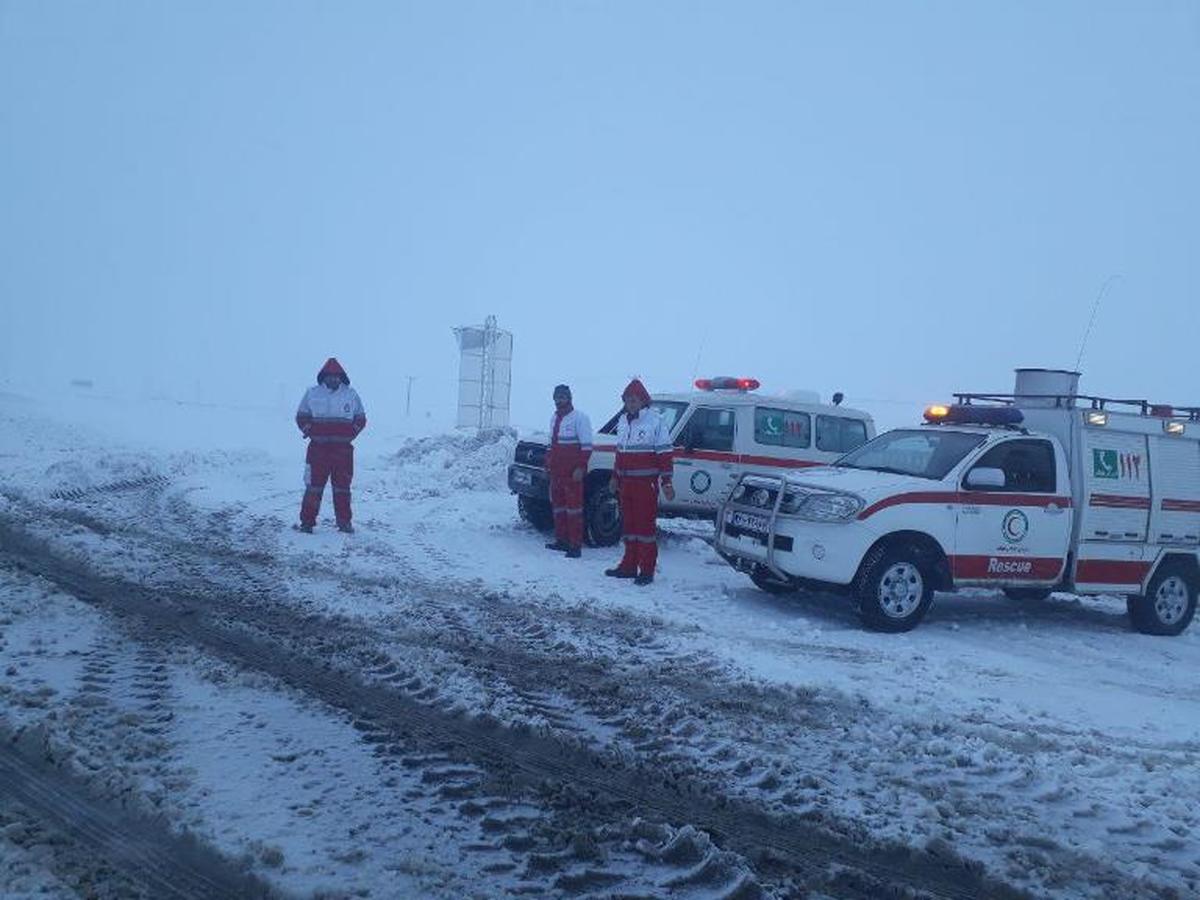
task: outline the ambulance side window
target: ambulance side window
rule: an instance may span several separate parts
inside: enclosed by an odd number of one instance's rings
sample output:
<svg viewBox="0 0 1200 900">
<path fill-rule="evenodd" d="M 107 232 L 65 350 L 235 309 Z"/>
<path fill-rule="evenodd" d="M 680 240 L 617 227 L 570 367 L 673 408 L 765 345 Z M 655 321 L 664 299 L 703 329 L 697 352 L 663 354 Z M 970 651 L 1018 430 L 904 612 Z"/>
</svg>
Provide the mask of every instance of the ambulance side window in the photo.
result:
<svg viewBox="0 0 1200 900">
<path fill-rule="evenodd" d="M 718 408 L 698 407 L 676 438 L 675 444 L 687 450 L 697 449 L 732 452 L 735 432 L 734 410 L 729 408 Z"/>
<path fill-rule="evenodd" d="M 866 424 L 861 420 L 835 416 L 817 416 L 816 436 L 817 448 L 822 451 L 842 453 L 847 453 L 867 442 Z"/>
<path fill-rule="evenodd" d="M 1057 489 L 1055 456 L 1053 446 L 1048 440 L 1018 439 L 1001 443 L 985 453 L 972 468 L 994 468 L 1003 470 L 1005 474 L 1005 487 L 988 489 L 994 492 L 1034 493 L 1054 493 Z"/>
<path fill-rule="evenodd" d="M 762 445 L 795 448 L 808 448 L 811 444 L 811 420 L 807 413 L 771 408 L 755 407 L 754 412 L 755 434 L 755 442 Z"/>
</svg>

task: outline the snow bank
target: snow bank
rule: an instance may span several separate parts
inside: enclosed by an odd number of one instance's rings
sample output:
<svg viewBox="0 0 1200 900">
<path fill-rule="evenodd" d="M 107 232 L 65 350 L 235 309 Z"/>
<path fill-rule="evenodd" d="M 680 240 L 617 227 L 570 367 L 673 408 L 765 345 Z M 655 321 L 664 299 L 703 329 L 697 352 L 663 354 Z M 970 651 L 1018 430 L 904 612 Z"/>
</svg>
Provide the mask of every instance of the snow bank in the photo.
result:
<svg viewBox="0 0 1200 900">
<path fill-rule="evenodd" d="M 497 430 L 478 434 L 452 433 L 407 440 L 388 460 L 393 467 L 396 481 L 420 486 L 422 496 L 444 496 L 456 491 L 507 491 L 507 466 L 512 461 L 517 441 L 514 432 Z"/>
</svg>

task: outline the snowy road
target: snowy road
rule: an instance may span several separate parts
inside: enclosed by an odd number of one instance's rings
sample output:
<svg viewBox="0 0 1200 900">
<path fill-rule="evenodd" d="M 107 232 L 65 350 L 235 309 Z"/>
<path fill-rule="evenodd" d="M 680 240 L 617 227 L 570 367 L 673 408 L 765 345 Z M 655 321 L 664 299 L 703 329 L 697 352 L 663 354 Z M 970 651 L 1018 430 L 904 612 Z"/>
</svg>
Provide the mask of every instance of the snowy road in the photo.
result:
<svg viewBox="0 0 1200 900">
<path fill-rule="evenodd" d="M 660 580 L 645 592 L 602 578 L 608 550 L 572 563 L 545 553 L 502 489 L 509 444 L 444 436 L 399 442 L 359 456 L 357 535 L 293 534 L 295 466 L 267 454 L 119 444 L 101 429 L 45 416 L 9 399 L 2 409 L 0 524 L 0 732 L 83 802 L 129 823 L 164 822 L 159 858 L 181 867 L 203 852 L 215 877 L 242 879 L 237 891 L 302 895 L 481 896 L 514 893 L 703 897 L 801 896 L 874 897 L 908 888 L 933 896 L 1171 897 L 1196 893 L 1200 856 L 1193 842 L 1200 791 L 1200 644 L 1193 633 L 1165 641 L 1128 633 L 1120 601 L 1059 598 L 1037 607 L 1015 607 L 992 595 L 939 599 L 923 629 L 904 637 L 865 634 L 838 598 L 769 598 L 717 561 L 700 525 L 668 524 Z M 0 890 L 76 892 L 104 876 L 47 807 L 0 797 Z M 138 866 L 112 864 L 109 884 L 139 883 Z M 214 431 L 237 413 L 207 410 Z"/>
</svg>

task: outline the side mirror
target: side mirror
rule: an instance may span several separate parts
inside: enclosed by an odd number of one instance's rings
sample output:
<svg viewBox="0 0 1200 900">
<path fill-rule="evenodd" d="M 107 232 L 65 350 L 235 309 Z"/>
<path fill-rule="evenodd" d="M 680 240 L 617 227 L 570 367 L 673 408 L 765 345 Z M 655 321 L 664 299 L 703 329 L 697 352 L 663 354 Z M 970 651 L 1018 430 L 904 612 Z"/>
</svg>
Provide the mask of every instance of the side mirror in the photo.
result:
<svg viewBox="0 0 1200 900">
<path fill-rule="evenodd" d="M 1006 485 L 1006 478 L 1004 470 L 998 468 L 978 467 L 969 471 L 965 480 L 965 487 L 976 489 L 1003 489 Z"/>
</svg>

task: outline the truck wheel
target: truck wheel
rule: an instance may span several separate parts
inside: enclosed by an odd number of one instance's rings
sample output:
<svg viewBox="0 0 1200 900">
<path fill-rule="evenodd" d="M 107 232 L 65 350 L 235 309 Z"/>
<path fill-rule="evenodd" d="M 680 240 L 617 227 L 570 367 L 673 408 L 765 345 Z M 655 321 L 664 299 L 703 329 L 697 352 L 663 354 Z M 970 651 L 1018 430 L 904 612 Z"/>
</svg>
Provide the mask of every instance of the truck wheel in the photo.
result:
<svg viewBox="0 0 1200 900">
<path fill-rule="evenodd" d="M 797 586 L 779 579 L 763 566 L 756 566 L 749 576 L 755 585 L 764 592 L 775 595 L 781 595 L 793 593 L 798 590 Z"/>
<path fill-rule="evenodd" d="M 1052 589 L 1046 588 L 1022 587 L 1011 587 L 1003 589 L 1003 593 L 1011 600 L 1017 602 L 1040 602 L 1049 598 L 1053 592 Z"/>
<path fill-rule="evenodd" d="M 915 628 L 924 617 L 932 601 L 933 589 L 928 571 L 921 560 L 921 556 L 909 546 L 885 547 L 874 550 L 863 565 L 855 586 L 862 622 L 868 629 L 886 632 L 904 632 Z"/>
<path fill-rule="evenodd" d="M 590 545 L 599 547 L 616 545 L 622 536 L 622 523 L 618 498 L 608 485 L 604 484 L 589 491 L 585 504 L 585 529 L 587 539 Z"/>
<path fill-rule="evenodd" d="M 553 510 L 549 503 L 522 495 L 518 495 L 518 512 L 521 519 L 529 523 L 539 531 L 548 531 L 553 528 Z"/>
<path fill-rule="evenodd" d="M 1131 596 L 1127 598 L 1127 607 L 1133 627 L 1141 633 L 1166 636 L 1178 635 L 1188 627 L 1196 612 L 1198 587 L 1198 580 L 1194 571 L 1182 565 L 1167 562 L 1160 567 L 1150 582 L 1144 595 Z"/>
</svg>

